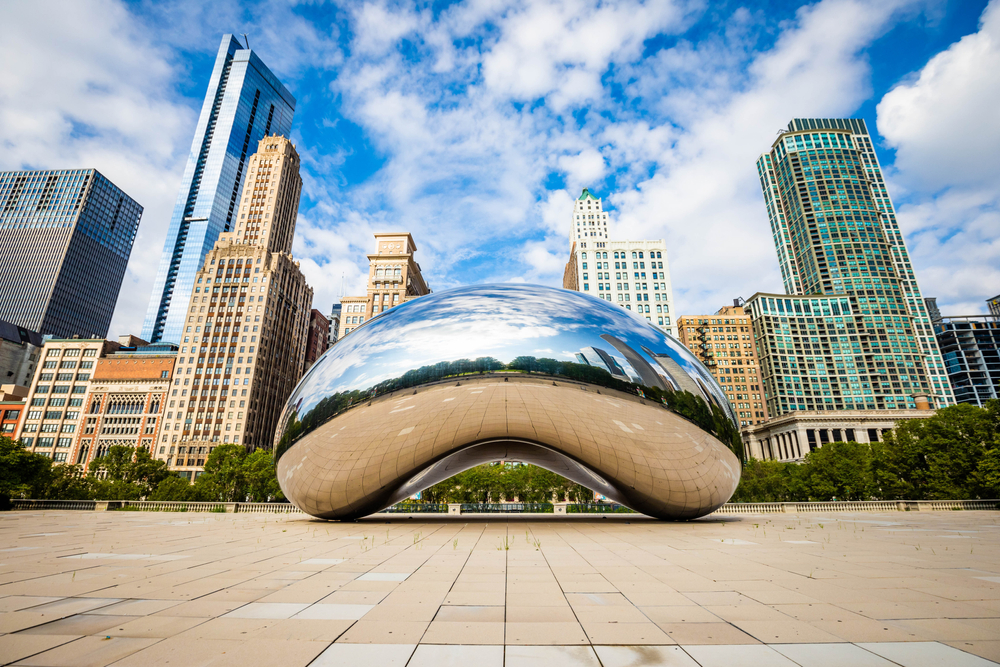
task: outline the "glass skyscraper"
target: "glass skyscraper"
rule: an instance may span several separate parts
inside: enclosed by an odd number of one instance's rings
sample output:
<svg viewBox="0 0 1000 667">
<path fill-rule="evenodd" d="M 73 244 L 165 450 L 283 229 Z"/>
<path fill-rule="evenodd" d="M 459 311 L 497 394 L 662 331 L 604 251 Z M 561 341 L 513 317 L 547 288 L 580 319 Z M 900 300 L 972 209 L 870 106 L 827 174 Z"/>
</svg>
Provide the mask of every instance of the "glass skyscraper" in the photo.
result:
<svg viewBox="0 0 1000 667">
<path fill-rule="evenodd" d="M 220 234 L 234 227 L 248 160 L 264 135 L 289 135 L 296 100 L 251 49 L 245 48 L 230 34 L 223 37 L 211 77 L 171 220 L 142 333 L 143 338 L 152 342 L 164 341 L 179 342 L 196 274 Z"/>
<path fill-rule="evenodd" d="M 920 407 L 925 395 L 935 408 L 955 403 L 926 307 L 921 296 L 866 125 L 861 119 L 795 119 L 758 161 L 757 166 L 787 295 L 757 295 L 749 301 L 760 351 L 769 411 L 773 417 L 795 410 L 900 409 Z"/>
<path fill-rule="evenodd" d="M 0 172 L 0 319 L 30 330 L 65 338 L 73 336 L 104 338 L 107 334 L 143 209 L 140 205 L 94 169 Z"/>
</svg>

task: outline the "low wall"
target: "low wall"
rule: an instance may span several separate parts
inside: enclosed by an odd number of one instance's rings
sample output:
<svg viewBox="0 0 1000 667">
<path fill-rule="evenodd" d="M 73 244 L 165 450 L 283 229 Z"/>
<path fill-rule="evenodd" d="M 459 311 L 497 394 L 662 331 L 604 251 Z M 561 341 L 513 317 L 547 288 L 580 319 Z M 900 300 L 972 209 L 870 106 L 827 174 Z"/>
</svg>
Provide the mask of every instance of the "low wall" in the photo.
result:
<svg viewBox="0 0 1000 667">
<path fill-rule="evenodd" d="M 781 503 L 728 503 L 711 515 L 823 512 L 949 511 L 958 510 L 1000 510 L 1000 500 L 901 500 L 897 501 L 856 501 Z M 289 503 L 225 503 L 203 502 L 117 501 L 96 501 L 12 499 L 13 510 L 139 511 L 302 514 L 301 510 Z M 578 516 L 591 515 L 633 513 L 616 505 L 603 508 L 598 504 L 554 503 L 544 508 L 514 503 L 498 505 L 494 511 L 483 511 L 483 506 L 470 506 L 467 510 L 460 504 L 439 504 L 430 511 L 420 504 L 401 503 L 379 514 L 462 514 L 473 515 L 535 513 L 574 514 Z"/>
</svg>

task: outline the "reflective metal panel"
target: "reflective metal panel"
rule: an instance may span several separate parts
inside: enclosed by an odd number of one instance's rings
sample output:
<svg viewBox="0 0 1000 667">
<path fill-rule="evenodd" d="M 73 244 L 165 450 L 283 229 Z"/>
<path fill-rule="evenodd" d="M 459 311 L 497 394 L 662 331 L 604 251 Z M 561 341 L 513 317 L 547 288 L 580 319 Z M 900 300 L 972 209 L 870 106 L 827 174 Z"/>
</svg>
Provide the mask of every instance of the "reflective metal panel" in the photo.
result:
<svg viewBox="0 0 1000 667">
<path fill-rule="evenodd" d="M 689 519 L 711 512 L 730 498 L 739 480 L 742 445 L 733 409 L 710 373 L 682 345 L 639 316 L 615 304 L 576 292 L 531 285 L 503 284 L 464 287 L 428 295 L 393 308 L 351 332 L 315 363 L 293 392 L 279 422 L 275 445 L 279 482 L 287 498 L 309 514 L 325 518 L 354 518 L 370 514 L 476 464 L 503 458 L 534 462 L 641 512 L 665 519 Z"/>
</svg>

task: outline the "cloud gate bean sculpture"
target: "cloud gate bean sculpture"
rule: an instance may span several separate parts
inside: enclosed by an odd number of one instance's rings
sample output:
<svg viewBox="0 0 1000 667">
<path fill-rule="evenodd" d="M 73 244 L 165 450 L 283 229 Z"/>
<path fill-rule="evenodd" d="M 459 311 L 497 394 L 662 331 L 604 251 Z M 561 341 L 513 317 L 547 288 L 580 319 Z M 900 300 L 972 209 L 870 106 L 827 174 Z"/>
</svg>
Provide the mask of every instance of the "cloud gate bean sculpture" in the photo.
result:
<svg viewBox="0 0 1000 667">
<path fill-rule="evenodd" d="M 351 332 L 312 366 L 293 392 L 281 416 L 275 439 L 278 481 L 287 498 L 308 514 L 325 519 L 352 519 L 374 513 L 473 466 L 502 459 L 524 461 L 544 467 L 642 513 L 669 520 L 696 518 L 714 511 L 733 495 L 741 474 L 742 446 L 731 406 L 713 377 L 680 343 L 618 305 L 580 293 L 540 286 L 504 284 L 464 287 L 427 295 L 388 310 Z"/>
</svg>

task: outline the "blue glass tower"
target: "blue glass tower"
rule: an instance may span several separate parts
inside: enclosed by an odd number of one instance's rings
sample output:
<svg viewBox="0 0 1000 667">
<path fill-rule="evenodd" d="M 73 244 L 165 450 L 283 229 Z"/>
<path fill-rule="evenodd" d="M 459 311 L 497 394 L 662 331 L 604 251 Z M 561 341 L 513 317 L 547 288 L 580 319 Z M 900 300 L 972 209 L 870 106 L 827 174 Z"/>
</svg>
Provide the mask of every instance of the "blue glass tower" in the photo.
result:
<svg viewBox="0 0 1000 667">
<path fill-rule="evenodd" d="M 179 341 L 196 274 L 220 233 L 230 230 L 235 223 L 248 159 L 264 136 L 274 134 L 289 135 L 296 100 L 251 49 L 245 48 L 230 34 L 223 36 L 171 219 L 142 334 L 150 342 Z"/>
</svg>

